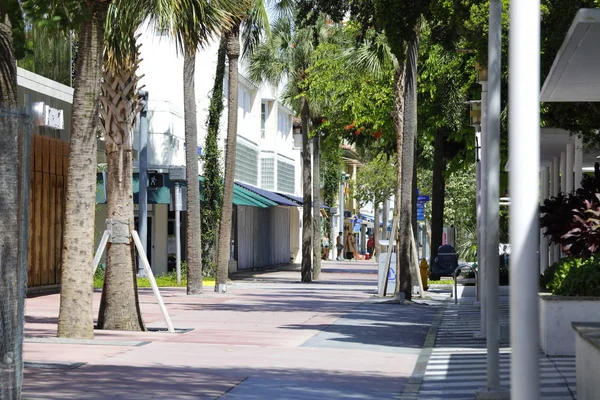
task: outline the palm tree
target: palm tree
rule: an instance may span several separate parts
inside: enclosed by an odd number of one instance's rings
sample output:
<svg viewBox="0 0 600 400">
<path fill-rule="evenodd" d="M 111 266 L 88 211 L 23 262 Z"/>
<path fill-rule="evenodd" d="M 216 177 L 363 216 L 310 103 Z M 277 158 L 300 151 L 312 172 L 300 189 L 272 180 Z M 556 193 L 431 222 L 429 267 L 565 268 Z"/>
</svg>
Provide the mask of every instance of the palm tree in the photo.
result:
<svg viewBox="0 0 600 400">
<path fill-rule="evenodd" d="M 81 13 L 90 16 L 80 25 L 71 126 L 70 153 L 67 183 L 64 232 L 63 236 L 60 308 L 58 324 L 58 336 L 72 338 L 93 338 L 92 297 L 93 276 L 90 271 L 93 260 L 95 199 L 96 193 L 96 167 L 98 112 L 105 24 L 109 3 L 104 0 L 81 2 Z"/>
<path fill-rule="evenodd" d="M 23 242 L 18 238 L 27 232 L 22 232 L 23 220 L 19 219 L 23 206 L 28 207 L 20 201 L 19 178 L 19 154 L 18 135 L 20 118 L 18 112 L 16 55 L 23 43 L 19 40 L 23 27 L 22 13 L 18 1 L 0 3 L 0 147 L 3 151 L 0 155 L 0 197 L 3 211 L 0 216 L 0 289 L 2 296 L 0 303 L 0 329 L 3 333 L 0 339 L 0 398 L 20 399 L 22 376 L 22 348 L 23 314 L 26 278 L 25 266 L 21 262 L 26 255 L 21 252 Z"/>
<path fill-rule="evenodd" d="M 140 60 L 135 31 L 146 16 L 126 0 L 118 0 L 111 4 L 108 14 L 102 83 L 102 92 L 100 98 L 100 128 L 105 140 L 107 159 L 107 216 L 113 232 L 112 240 L 107 247 L 107 264 L 98 320 L 98 329 L 123 330 L 144 330 L 137 294 L 136 268 L 133 261 L 135 252 L 130 232 L 134 220 L 132 177 L 133 125 L 142 105 L 138 90 L 138 79 L 137 72 Z"/>
<path fill-rule="evenodd" d="M 234 23 L 240 9 L 244 9 L 247 5 L 247 1 L 223 0 L 216 1 L 196 0 L 174 0 L 172 4 L 172 16 L 165 15 L 165 22 L 162 26 L 176 38 L 178 51 L 184 55 L 184 70 L 183 74 L 184 94 L 184 110 L 186 153 L 186 176 L 188 193 L 186 206 L 188 218 L 187 227 L 187 294 L 194 295 L 203 293 L 202 276 L 201 239 L 201 226 L 199 192 L 197 143 L 196 102 L 194 81 L 195 69 L 195 60 L 197 49 L 208 41 L 213 34 L 219 31 L 228 31 Z"/>
<path fill-rule="evenodd" d="M 311 103 L 307 95 L 306 80 L 314 51 L 319 42 L 325 38 L 328 30 L 324 18 L 319 18 L 317 24 L 313 26 L 295 26 L 292 18 L 284 17 L 275 22 L 271 30 L 271 36 L 267 42 L 259 46 L 250 58 L 250 75 L 253 80 L 258 81 L 265 80 L 277 86 L 285 78 L 287 82 L 284 93 L 284 99 L 300 114 L 302 123 L 303 201 L 302 261 L 301 279 L 304 283 L 312 281 L 311 270 L 311 261 L 313 252 L 312 239 L 313 234 L 311 209 L 312 205 L 312 192 L 311 157 L 309 146 L 309 131 L 311 112 Z"/>
<path fill-rule="evenodd" d="M 240 9 L 231 28 L 223 33 L 226 44 L 226 54 L 229 62 L 228 67 L 228 109 L 227 134 L 223 191 L 223 199 L 219 229 L 217 260 L 217 271 L 215 291 L 222 293 L 226 291 L 230 253 L 230 244 L 232 220 L 233 196 L 233 187 L 235 176 L 235 165 L 237 138 L 238 102 L 238 62 L 241 50 L 240 41 L 240 31 L 244 42 L 243 55 L 250 54 L 260 42 L 263 32 L 268 32 L 269 26 L 266 9 L 263 0 L 253 0 L 244 8 Z"/>
</svg>

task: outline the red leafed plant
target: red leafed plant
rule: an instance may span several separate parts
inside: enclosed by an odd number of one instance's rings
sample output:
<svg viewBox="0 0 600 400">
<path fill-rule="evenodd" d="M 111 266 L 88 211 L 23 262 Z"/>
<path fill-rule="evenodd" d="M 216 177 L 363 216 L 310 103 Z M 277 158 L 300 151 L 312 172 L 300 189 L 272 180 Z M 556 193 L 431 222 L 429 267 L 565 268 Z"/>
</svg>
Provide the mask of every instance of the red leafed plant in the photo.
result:
<svg viewBox="0 0 600 400">
<path fill-rule="evenodd" d="M 584 200 L 584 208 L 573 209 L 573 219 L 571 223 L 571 228 L 568 232 L 561 236 L 563 251 L 571 255 L 577 255 L 583 258 L 587 258 L 599 251 L 600 247 L 600 194 L 596 193 L 594 201 Z"/>
</svg>

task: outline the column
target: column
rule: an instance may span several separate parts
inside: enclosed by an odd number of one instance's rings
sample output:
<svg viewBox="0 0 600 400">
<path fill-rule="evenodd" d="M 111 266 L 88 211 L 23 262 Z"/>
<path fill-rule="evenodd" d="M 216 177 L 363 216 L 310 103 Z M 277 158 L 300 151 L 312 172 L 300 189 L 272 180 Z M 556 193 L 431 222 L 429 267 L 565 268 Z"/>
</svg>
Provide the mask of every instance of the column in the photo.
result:
<svg viewBox="0 0 600 400">
<path fill-rule="evenodd" d="M 538 294 L 539 278 L 538 271 L 530 266 L 537 265 L 537 238 L 539 230 L 539 191 L 540 107 L 539 95 L 540 89 L 540 0 L 510 2 L 509 53 L 509 157 L 511 161 L 510 193 L 511 197 L 510 217 L 511 259 L 510 288 L 510 320 L 512 353 L 511 360 L 511 398 L 519 400 L 539 400 L 539 331 Z"/>
<path fill-rule="evenodd" d="M 478 247 L 478 254 L 480 254 L 480 263 L 478 268 L 479 274 L 479 279 L 481 283 L 480 292 L 483 294 L 487 293 L 486 287 L 487 281 L 486 277 L 487 269 L 487 261 L 485 248 L 486 238 L 486 216 L 488 171 L 486 167 L 487 159 L 487 144 L 486 140 L 487 132 L 487 110 L 488 106 L 487 85 L 487 81 L 480 83 L 482 87 L 481 102 L 481 156 L 480 165 L 481 171 L 480 178 L 481 176 L 480 192 L 481 190 L 480 207 L 481 218 L 480 227 L 480 247 Z M 486 321 L 487 315 L 486 311 L 487 303 L 487 296 L 482 295 L 480 307 L 480 333 L 481 337 L 486 337 L 487 327 Z"/>
<path fill-rule="evenodd" d="M 574 166 L 574 182 L 573 182 L 575 190 L 581 187 L 582 175 L 582 168 L 583 148 L 582 139 L 578 136 L 574 136 L 575 143 Z"/>
<path fill-rule="evenodd" d="M 571 193 L 574 187 L 573 184 L 574 160 L 574 146 L 571 142 L 566 145 L 566 190 L 567 193 Z"/>
<path fill-rule="evenodd" d="M 559 167 L 560 163 L 558 157 L 554 157 L 552 163 L 554 172 L 552 178 L 552 196 L 557 196 L 560 191 L 560 169 Z M 560 248 L 556 243 L 552 247 L 552 264 L 556 263 L 560 258 Z"/>
<path fill-rule="evenodd" d="M 549 265 L 549 241 L 548 237 L 544 235 L 545 227 L 540 230 L 540 273 L 543 273 Z M 541 203 L 548 198 L 549 179 L 548 168 L 544 166 L 541 171 Z"/>
<path fill-rule="evenodd" d="M 566 154 L 565 152 L 561 152 L 560 157 L 560 190 L 562 193 L 566 193 L 567 188 L 566 187 Z"/>
</svg>

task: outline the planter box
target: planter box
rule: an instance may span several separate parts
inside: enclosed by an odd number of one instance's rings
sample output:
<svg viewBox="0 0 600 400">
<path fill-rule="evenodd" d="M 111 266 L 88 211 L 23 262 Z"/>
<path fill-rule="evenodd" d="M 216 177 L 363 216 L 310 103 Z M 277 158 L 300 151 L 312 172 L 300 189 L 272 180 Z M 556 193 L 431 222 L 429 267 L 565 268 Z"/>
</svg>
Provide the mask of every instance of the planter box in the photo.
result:
<svg viewBox="0 0 600 400">
<path fill-rule="evenodd" d="M 550 356 L 563 355 L 575 355 L 575 336 L 572 326 L 572 322 L 600 322 L 600 297 L 553 296 L 547 293 L 539 293 L 540 332 L 540 344 L 542 349 L 545 354 Z"/>
<path fill-rule="evenodd" d="M 576 350 L 576 368 L 577 390 L 577 398 L 580 400 L 593 400 L 600 399 L 600 385 L 598 381 L 598 372 L 600 369 L 600 323 L 573 323 L 573 329 L 575 330 Z"/>
</svg>

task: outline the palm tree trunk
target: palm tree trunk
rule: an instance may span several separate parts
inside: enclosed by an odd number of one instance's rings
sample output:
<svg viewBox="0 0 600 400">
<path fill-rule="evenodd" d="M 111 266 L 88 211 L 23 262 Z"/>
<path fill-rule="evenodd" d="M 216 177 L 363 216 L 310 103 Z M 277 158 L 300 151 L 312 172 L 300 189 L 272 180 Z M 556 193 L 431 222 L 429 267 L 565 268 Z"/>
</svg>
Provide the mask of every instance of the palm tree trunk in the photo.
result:
<svg viewBox="0 0 600 400">
<path fill-rule="evenodd" d="M 101 107 L 100 111 L 102 131 L 105 139 L 107 159 L 107 218 L 111 223 L 112 236 L 107 248 L 107 264 L 98 320 L 98 329 L 138 331 L 144 330 L 137 294 L 137 283 L 133 241 L 130 233 L 134 223 L 132 175 L 132 153 L 133 149 L 132 136 L 133 124 L 141 106 L 137 88 L 138 78 L 136 74 L 139 64 L 139 53 L 130 65 L 121 65 L 119 71 L 114 72 L 105 70 L 102 84 Z"/>
<path fill-rule="evenodd" d="M 137 288 L 136 269 L 132 255 L 134 247 L 129 231 L 133 226 L 134 219 L 133 208 L 132 163 L 132 149 L 131 142 L 127 141 L 123 144 L 118 144 L 108 136 L 106 136 L 107 170 L 107 217 L 116 223 L 123 225 L 127 234 L 122 242 L 115 238 L 113 232 L 113 242 L 107 245 L 107 264 L 98 321 L 98 329 L 138 331 L 144 330 L 137 294 Z"/>
<path fill-rule="evenodd" d="M 235 176 L 235 172 L 237 137 L 238 109 L 238 61 L 240 53 L 239 32 L 239 26 L 235 26 L 231 31 L 226 34 L 227 38 L 227 54 L 229 62 L 228 71 L 229 80 L 228 85 L 228 120 L 226 151 L 222 213 L 219 231 L 218 250 L 217 275 L 215 287 L 215 291 L 222 293 L 227 290 L 228 269 L 230 254 L 230 246 L 232 223 L 233 197 L 233 188 Z"/>
<path fill-rule="evenodd" d="M 321 232 L 321 223 L 320 206 L 321 202 L 320 197 L 320 170 L 319 147 L 319 136 L 317 133 L 313 138 L 313 214 L 314 218 L 313 223 L 313 243 L 314 247 L 313 264 L 313 279 L 316 280 L 320 279 L 321 269 L 321 257 L 322 253 Z"/>
<path fill-rule="evenodd" d="M 442 242 L 444 211 L 445 182 L 444 175 L 445 166 L 444 159 L 444 131 L 438 130 L 435 134 L 432 185 L 432 204 L 431 227 L 431 246 L 430 265 L 432 265 L 434 260 L 437 255 L 438 249 Z"/>
<path fill-rule="evenodd" d="M 183 73 L 184 89 L 184 114 L 185 126 L 186 160 L 187 202 L 186 201 L 187 217 L 187 295 L 198 295 L 203 293 L 201 247 L 201 226 L 198 169 L 198 157 L 197 150 L 198 146 L 196 112 L 195 79 L 195 68 L 196 48 L 186 50 L 184 56 L 184 69 Z"/>
<path fill-rule="evenodd" d="M 413 217 L 413 196 L 416 189 L 413 185 L 415 155 L 414 151 L 417 131 L 417 61 L 419 45 L 418 23 L 413 36 L 408 43 L 407 52 L 404 99 L 404 135 L 403 146 L 401 147 L 402 169 L 401 183 L 399 236 L 400 240 L 398 253 L 400 265 L 400 286 L 399 290 L 404 293 L 406 300 L 411 299 L 412 291 L 412 273 L 417 270 L 416 261 L 412 255 L 412 243 L 414 236 L 412 231 Z"/>
<path fill-rule="evenodd" d="M 0 300 L 0 331 L 2 332 L 0 342 L 0 399 L 20 399 L 22 376 L 22 348 L 23 314 L 25 290 L 25 272 L 21 270 L 19 245 L 23 245 L 19 240 L 21 222 L 18 217 L 24 204 L 20 205 L 19 174 L 19 151 L 18 140 L 19 118 L 17 114 L 17 73 L 11 26 L 8 20 L 0 22 L 0 150 L 0 202 L 2 210 L 0 214 L 0 290 L 2 294 Z M 0 16 L 2 11 L 0 6 Z"/>
<path fill-rule="evenodd" d="M 312 219 L 311 211 L 312 205 L 312 197 L 311 192 L 312 188 L 311 181 L 311 156 L 309 146 L 309 120 L 310 112 L 308 100 L 304 99 L 301 113 L 302 127 L 302 168 L 303 190 L 303 215 L 302 238 L 302 251 L 301 282 L 311 282 L 311 272 L 312 238 L 313 234 L 311 225 Z"/>
<path fill-rule="evenodd" d="M 100 90 L 104 29 L 108 3 L 103 3 L 96 6 L 93 17 L 83 23 L 79 35 L 75 90 L 74 89 L 69 162 L 67 182 L 64 231 L 63 236 L 60 308 L 58 323 L 58 337 L 89 339 L 93 337 L 92 298 L 93 288 L 92 263 L 93 259 L 97 156 L 98 101 Z"/>
<path fill-rule="evenodd" d="M 405 80 L 406 66 L 400 63 L 396 72 L 394 90 L 394 120 L 396 132 L 396 164 L 397 174 L 396 191 L 394 195 L 394 216 L 400 215 L 401 208 L 400 201 L 402 194 L 402 181 L 403 163 L 402 152 L 404 141 L 404 102 Z M 396 249 L 396 278 L 395 292 L 396 296 L 400 290 L 400 252 Z M 396 238 L 389 236 L 384 233 L 384 237 L 387 237 L 391 244 Z M 383 232 L 387 231 L 387 221 L 383 220 Z M 394 231 L 394 227 L 392 227 L 392 232 Z"/>
</svg>

